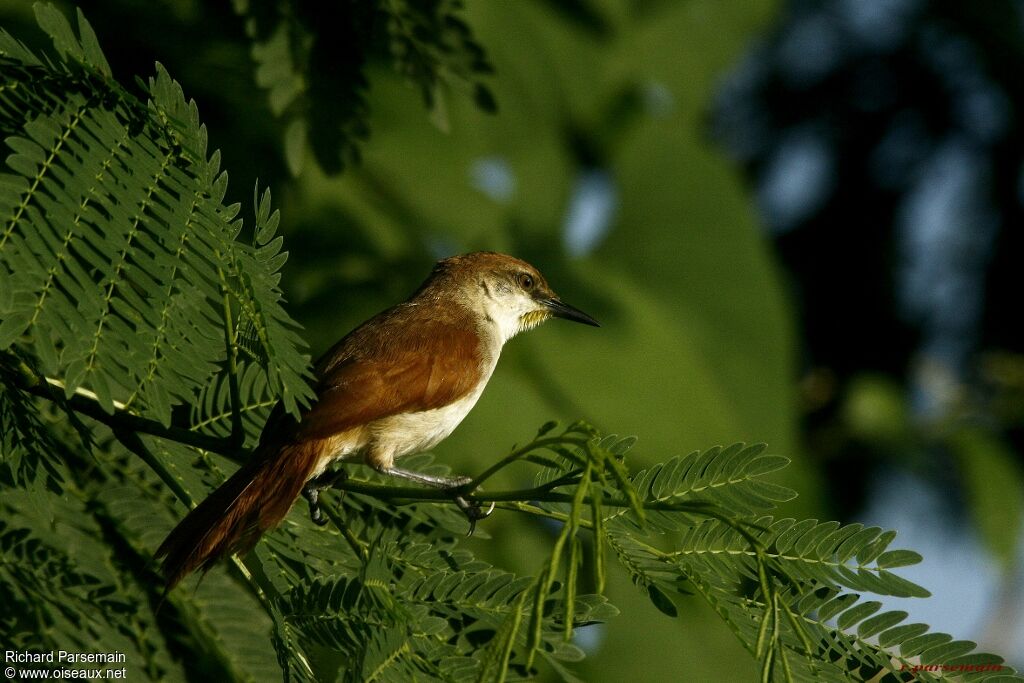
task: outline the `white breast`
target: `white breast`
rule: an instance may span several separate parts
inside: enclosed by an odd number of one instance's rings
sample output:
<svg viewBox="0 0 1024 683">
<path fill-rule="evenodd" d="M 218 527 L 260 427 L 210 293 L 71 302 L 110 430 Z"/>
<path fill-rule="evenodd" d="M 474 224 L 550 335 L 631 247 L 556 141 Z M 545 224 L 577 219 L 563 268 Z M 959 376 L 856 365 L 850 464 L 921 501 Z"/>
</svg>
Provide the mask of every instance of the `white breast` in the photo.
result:
<svg viewBox="0 0 1024 683">
<path fill-rule="evenodd" d="M 452 433 L 474 406 L 481 394 L 486 383 L 486 378 L 474 391 L 462 398 L 444 407 L 425 411 L 401 414 L 378 420 L 371 425 L 370 452 L 366 455 L 374 460 L 374 464 L 390 467 L 393 463 L 395 458 L 431 449 Z"/>
</svg>

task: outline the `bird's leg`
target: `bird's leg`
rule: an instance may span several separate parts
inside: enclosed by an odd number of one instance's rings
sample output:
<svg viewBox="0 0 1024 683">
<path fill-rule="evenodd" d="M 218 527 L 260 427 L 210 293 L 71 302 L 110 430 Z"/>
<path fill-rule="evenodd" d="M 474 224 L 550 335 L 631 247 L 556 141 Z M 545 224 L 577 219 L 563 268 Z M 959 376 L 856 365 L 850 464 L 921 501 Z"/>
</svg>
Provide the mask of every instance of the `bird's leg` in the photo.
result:
<svg viewBox="0 0 1024 683">
<path fill-rule="evenodd" d="M 446 490 L 458 490 L 470 483 L 472 479 L 464 476 L 452 477 L 447 477 L 425 474 L 393 467 L 384 467 L 377 470 L 388 475 L 403 478 L 429 486 Z M 496 509 L 493 501 L 485 513 L 479 503 L 470 501 L 461 495 L 456 494 L 454 498 L 455 503 L 466 516 L 469 521 L 470 527 L 467 535 L 472 535 L 475 529 L 476 522 L 489 516 Z"/>
<path fill-rule="evenodd" d="M 302 489 L 302 494 L 309 503 L 311 521 L 319 526 L 327 525 L 328 521 L 323 514 L 319 504 L 319 496 L 322 489 L 333 487 L 345 480 L 347 475 L 344 469 L 340 468 L 334 471 L 327 471 L 308 481 Z"/>
<path fill-rule="evenodd" d="M 393 467 L 378 468 L 381 473 L 410 480 L 419 483 L 436 488 L 445 489 L 458 489 L 472 482 L 471 478 L 463 476 L 449 477 L 430 475 L 414 471 Z"/>
</svg>

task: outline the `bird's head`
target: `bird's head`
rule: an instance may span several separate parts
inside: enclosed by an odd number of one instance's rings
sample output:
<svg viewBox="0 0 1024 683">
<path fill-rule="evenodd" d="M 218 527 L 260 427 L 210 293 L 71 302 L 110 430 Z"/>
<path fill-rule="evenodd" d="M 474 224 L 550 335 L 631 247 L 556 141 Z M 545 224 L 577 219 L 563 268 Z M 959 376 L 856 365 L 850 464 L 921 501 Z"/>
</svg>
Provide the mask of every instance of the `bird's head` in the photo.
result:
<svg viewBox="0 0 1024 683">
<path fill-rule="evenodd" d="M 476 252 L 442 260 L 436 266 L 430 280 L 446 280 L 448 285 L 457 289 L 475 311 L 483 315 L 485 320 L 496 326 L 503 342 L 519 333 L 533 328 L 551 317 L 558 317 L 594 326 L 600 326 L 593 318 L 574 307 L 561 301 L 538 270 L 524 261 L 508 255 L 491 252 Z"/>
</svg>

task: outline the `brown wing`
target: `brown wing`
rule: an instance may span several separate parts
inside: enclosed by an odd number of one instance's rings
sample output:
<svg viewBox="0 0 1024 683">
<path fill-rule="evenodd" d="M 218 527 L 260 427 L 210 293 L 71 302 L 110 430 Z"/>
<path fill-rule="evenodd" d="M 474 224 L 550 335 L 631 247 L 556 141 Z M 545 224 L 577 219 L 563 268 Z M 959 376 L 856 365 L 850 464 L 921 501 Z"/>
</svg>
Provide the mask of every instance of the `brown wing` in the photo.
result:
<svg viewBox="0 0 1024 683">
<path fill-rule="evenodd" d="M 295 427 L 293 438 L 298 441 L 327 437 L 368 422 L 399 413 L 422 411 L 441 407 L 468 394 L 476 385 L 480 374 L 481 354 L 478 336 L 468 326 L 457 321 L 410 321 L 400 314 L 371 321 L 348 336 L 321 361 L 322 375 L 317 388 L 318 400 Z"/>
</svg>

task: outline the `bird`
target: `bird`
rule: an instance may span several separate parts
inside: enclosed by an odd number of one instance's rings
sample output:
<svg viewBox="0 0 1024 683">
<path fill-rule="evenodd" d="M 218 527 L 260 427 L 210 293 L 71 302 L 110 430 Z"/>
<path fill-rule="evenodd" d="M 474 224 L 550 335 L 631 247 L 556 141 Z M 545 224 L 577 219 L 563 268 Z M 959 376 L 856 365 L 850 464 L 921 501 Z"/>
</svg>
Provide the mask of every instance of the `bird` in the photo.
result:
<svg viewBox="0 0 1024 683">
<path fill-rule="evenodd" d="M 380 473 L 451 491 L 472 524 L 487 514 L 457 494 L 471 480 L 466 477 L 440 477 L 396 467 L 398 458 L 432 449 L 452 432 L 478 401 L 495 368 L 505 342 L 553 317 L 599 327 L 593 318 L 558 298 L 538 269 L 515 257 L 494 252 L 474 252 L 438 260 L 425 281 L 408 299 L 372 317 L 339 340 L 313 366 L 314 401 L 295 419 L 279 404 L 271 413 L 251 458 L 180 521 L 155 552 L 168 591 L 195 570 L 208 571 L 220 558 L 246 552 L 283 520 L 301 494 L 308 501 L 313 522 L 326 523 L 319 506 L 319 491 L 338 483 L 345 470 L 331 468 L 336 461 L 360 461 Z"/>
</svg>

